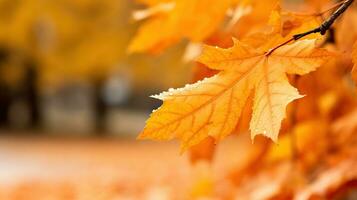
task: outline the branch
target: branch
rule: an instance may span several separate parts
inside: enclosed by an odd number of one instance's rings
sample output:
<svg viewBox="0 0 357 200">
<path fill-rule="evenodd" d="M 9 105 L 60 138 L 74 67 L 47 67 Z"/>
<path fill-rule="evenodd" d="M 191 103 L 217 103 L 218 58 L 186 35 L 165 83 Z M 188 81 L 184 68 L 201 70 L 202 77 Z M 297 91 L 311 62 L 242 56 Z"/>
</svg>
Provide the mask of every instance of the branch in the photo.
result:
<svg viewBox="0 0 357 200">
<path fill-rule="evenodd" d="M 315 33 L 320 33 L 321 35 L 325 35 L 328 30 L 329 30 L 336 20 L 337 19 L 349 8 L 354 1 L 355 0 L 346 0 L 330 17 L 321 24 L 321 26 L 317 28 L 304 33 L 298 34 L 293 36 L 294 40 L 298 40 L 308 35 Z"/>
<path fill-rule="evenodd" d="M 283 46 L 293 41 L 296 41 L 308 35 L 316 33 L 320 33 L 321 35 L 325 35 L 326 33 L 331 27 L 338 18 L 351 6 L 354 1 L 355 0 L 346 0 L 343 2 L 341 2 L 341 4 L 339 8 L 326 20 L 318 27 L 312 30 L 308 31 L 307 32 L 295 35 L 289 40 L 283 43 L 272 49 L 266 53 L 266 56 L 268 56 L 274 52 L 274 51 Z"/>
</svg>

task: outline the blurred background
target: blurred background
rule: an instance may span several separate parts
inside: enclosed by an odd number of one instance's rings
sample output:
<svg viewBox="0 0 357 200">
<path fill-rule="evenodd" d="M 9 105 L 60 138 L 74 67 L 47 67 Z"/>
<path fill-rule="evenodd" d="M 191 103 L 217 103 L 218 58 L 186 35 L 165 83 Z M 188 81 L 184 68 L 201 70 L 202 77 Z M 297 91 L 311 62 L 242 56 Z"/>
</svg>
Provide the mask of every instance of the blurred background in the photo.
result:
<svg viewBox="0 0 357 200">
<path fill-rule="evenodd" d="M 1 25 L 0 36 L 0 123 L 3 128 L 14 130 L 26 130 L 27 134 L 41 134 L 32 132 L 43 131 L 47 134 L 70 135 L 98 135 L 105 136 L 109 135 L 134 137 L 143 126 L 143 122 L 152 108 L 157 107 L 159 102 L 146 97 L 169 87 L 179 86 L 187 82 L 190 71 L 180 61 L 181 51 L 179 46 L 162 55 L 155 58 L 149 55 L 138 55 L 128 56 L 127 49 L 129 42 L 132 38 L 139 23 L 135 22 L 131 17 L 131 12 L 141 7 L 128 0 L 79 0 L 43 1 L 39 0 L 23 1 L 2 0 L 0 4 L 1 13 L 0 20 Z"/>
<path fill-rule="evenodd" d="M 152 109 L 159 106 L 160 102 L 148 97 L 170 87 L 178 87 L 190 79 L 190 66 L 181 63 L 182 45 L 178 45 L 159 56 L 153 57 L 145 54 L 127 55 L 128 45 L 140 23 L 133 20 L 131 14 L 133 10 L 144 8 L 130 0 L 0 0 L 0 190 L 0 199 L 155 199 L 170 199 L 168 183 L 175 184 L 181 181 L 172 177 L 181 177 L 187 164 L 186 158 L 179 155 L 178 146 L 135 141 Z M 177 166 L 183 166 L 181 171 Z"/>
</svg>

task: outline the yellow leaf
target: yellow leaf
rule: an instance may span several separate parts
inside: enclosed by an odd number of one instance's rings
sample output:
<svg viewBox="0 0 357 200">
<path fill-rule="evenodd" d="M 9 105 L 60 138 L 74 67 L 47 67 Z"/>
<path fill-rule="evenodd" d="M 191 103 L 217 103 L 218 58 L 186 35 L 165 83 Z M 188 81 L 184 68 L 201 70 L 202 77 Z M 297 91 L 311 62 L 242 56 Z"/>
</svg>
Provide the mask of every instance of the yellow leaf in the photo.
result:
<svg viewBox="0 0 357 200">
<path fill-rule="evenodd" d="M 265 53 L 282 42 L 279 36 L 274 35 L 260 48 L 253 48 L 246 44 L 234 39 L 234 46 L 228 49 L 208 46 L 204 47 L 203 53 L 198 61 L 213 69 L 222 71 L 216 75 L 180 89 L 172 89 L 154 97 L 164 101 L 163 105 L 152 114 L 139 138 L 143 139 L 166 140 L 177 138 L 181 140 L 183 150 L 196 144 L 210 136 L 220 141 L 234 130 L 249 95 L 254 92 L 253 116 L 250 125 L 252 139 L 258 134 L 262 134 L 277 142 L 278 135 L 287 104 L 294 100 L 302 97 L 295 88 L 289 84 L 286 73 L 303 75 L 314 70 L 330 58 L 332 54 L 322 49 L 315 48 L 315 40 L 303 40 L 282 47 L 269 54 Z"/>
<path fill-rule="evenodd" d="M 186 38 L 194 42 L 200 42 L 208 37 L 218 28 L 219 24 L 223 21 L 227 11 L 230 7 L 236 3 L 235 0 L 222 0 L 218 2 L 215 0 L 176 0 L 171 11 L 150 19 L 141 27 L 131 43 L 128 50 L 132 53 L 137 52 L 143 52 L 147 51 L 154 52 L 158 52 L 175 43 L 180 39 Z"/>
<path fill-rule="evenodd" d="M 319 26 L 322 22 L 321 16 L 317 16 L 313 14 L 309 15 L 297 13 L 292 12 L 282 11 L 279 5 L 272 11 L 269 20 L 270 27 L 271 25 L 274 33 L 279 33 L 284 37 L 292 37 L 297 34 L 312 30 L 313 29 Z M 319 39 L 323 37 L 318 33 L 314 33 L 316 34 L 311 34 L 305 37 L 305 39 Z"/>
</svg>

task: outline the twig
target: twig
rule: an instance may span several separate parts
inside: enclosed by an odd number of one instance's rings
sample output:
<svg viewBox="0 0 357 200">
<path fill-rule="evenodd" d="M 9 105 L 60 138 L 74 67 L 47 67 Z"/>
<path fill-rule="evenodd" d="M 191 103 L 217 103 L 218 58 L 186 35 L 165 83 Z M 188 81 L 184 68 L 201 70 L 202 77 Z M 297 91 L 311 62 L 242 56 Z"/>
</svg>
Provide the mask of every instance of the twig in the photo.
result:
<svg viewBox="0 0 357 200">
<path fill-rule="evenodd" d="M 265 55 L 268 56 L 274 52 L 274 51 L 287 44 L 295 40 L 296 39 L 292 38 L 287 41 L 269 50 Z"/>
<path fill-rule="evenodd" d="M 348 8 L 354 1 L 355 0 L 346 0 L 329 18 L 322 23 L 320 27 L 317 28 L 307 32 L 299 34 L 293 36 L 294 40 L 298 40 L 301 39 L 301 38 L 314 33 L 320 33 L 321 35 L 325 35 L 326 33 L 330 28 L 339 16 L 341 16 Z"/>
<path fill-rule="evenodd" d="M 266 53 L 266 56 L 268 56 L 274 52 L 274 51 L 283 46 L 293 41 L 296 41 L 308 35 L 316 33 L 320 33 L 321 35 L 325 35 L 326 33 L 331 27 L 338 18 L 349 8 L 354 1 L 355 0 L 345 0 L 337 10 L 326 20 L 318 27 L 312 30 L 308 31 L 307 32 L 295 35 L 289 40 L 283 43 L 272 49 Z"/>
</svg>

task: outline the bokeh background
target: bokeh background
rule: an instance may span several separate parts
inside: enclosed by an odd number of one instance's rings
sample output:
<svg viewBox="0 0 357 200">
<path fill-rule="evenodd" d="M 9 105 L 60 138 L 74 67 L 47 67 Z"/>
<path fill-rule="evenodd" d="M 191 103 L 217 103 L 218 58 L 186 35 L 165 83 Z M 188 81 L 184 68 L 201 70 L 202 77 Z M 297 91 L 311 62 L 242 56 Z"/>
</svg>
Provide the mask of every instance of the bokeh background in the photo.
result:
<svg viewBox="0 0 357 200">
<path fill-rule="evenodd" d="M 144 8 L 130 0 L 0 0 L 0 188 L 0 199 L 154 199 L 170 199 L 173 187 L 169 187 L 169 183 L 176 184 L 183 181 L 178 179 L 188 172 L 185 156 L 180 156 L 176 144 L 159 144 L 135 141 L 152 109 L 161 103 L 148 97 L 170 87 L 177 87 L 188 81 L 190 74 L 190 66 L 181 63 L 182 45 L 178 45 L 156 58 L 145 54 L 127 55 L 127 47 L 139 24 L 131 18 L 132 10 Z"/>
<path fill-rule="evenodd" d="M 64 0 L 58 1 L 9 1 L 3 0 L 0 5 L 1 12 L 0 48 L 1 78 L 0 82 L 1 94 L 0 122 L 4 127 L 18 130 L 30 128 L 37 128 L 52 134 L 62 135 L 68 131 L 70 135 L 76 134 L 87 135 L 114 135 L 123 136 L 124 132 L 131 134 L 140 130 L 143 119 L 152 108 L 156 107 L 158 103 L 146 97 L 169 87 L 176 87 L 186 82 L 190 73 L 189 68 L 180 62 L 181 51 L 179 46 L 160 56 L 153 58 L 149 55 L 128 55 L 127 48 L 139 23 L 133 20 L 131 14 L 134 10 L 144 8 L 132 1 L 122 0 L 110 0 L 102 1 L 90 0 L 68 1 Z"/>
</svg>

